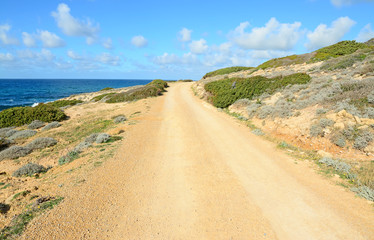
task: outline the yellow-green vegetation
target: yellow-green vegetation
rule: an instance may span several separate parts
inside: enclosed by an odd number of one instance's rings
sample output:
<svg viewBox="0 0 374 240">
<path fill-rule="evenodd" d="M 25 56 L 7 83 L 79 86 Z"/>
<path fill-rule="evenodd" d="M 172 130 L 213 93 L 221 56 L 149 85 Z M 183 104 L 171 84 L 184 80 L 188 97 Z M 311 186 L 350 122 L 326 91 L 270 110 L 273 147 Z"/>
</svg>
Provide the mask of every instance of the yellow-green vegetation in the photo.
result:
<svg viewBox="0 0 374 240">
<path fill-rule="evenodd" d="M 114 89 L 115 88 L 107 87 L 100 90 L 101 91 L 105 91 Z"/>
<path fill-rule="evenodd" d="M 71 106 L 75 105 L 79 103 L 80 103 L 84 102 L 80 100 L 75 100 L 76 99 L 72 100 L 59 100 L 52 102 L 44 104 L 47 105 L 52 106 L 58 108 L 62 107 Z"/>
<path fill-rule="evenodd" d="M 207 73 L 203 76 L 203 79 L 210 77 L 216 76 L 218 75 L 222 75 L 231 73 L 246 70 L 250 70 L 254 68 L 252 67 L 245 67 L 236 66 L 232 67 L 229 67 L 220 69 Z"/>
<path fill-rule="evenodd" d="M 37 120 L 43 121 L 45 122 L 60 121 L 64 120 L 67 116 L 60 109 L 49 104 L 40 104 L 35 107 L 17 107 L 4 110 L 0 112 L 0 128 L 8 127 L 13 126 L 21 126 L 26 124 L 30 124 L 32 121 Z"/>
<path fill-rule="evenodd" d="M 342 41 L 338 43 L 322 48 L 316 51 L 316 55 L 310 60 L 313 62 L 322 61 L 326 60 L 330 58 L 334 58 L 354 53 L 355 52 L 359 49 L 364 49 L 370 47 L 368 45 L 363 43 L 359 43 L 353 40 L 354 41 Z"/>
<path fill-rule="evenodd" d="M 342 69 L 353 66 L 354 63 L 362 61 L 367 57 L 367 55 L 362 53 L 357 53 L 359 54 L 354 53 L 356 54 L 352 54 L 338 58 L 326 61 L 322 67 L 321 68 L 321 69 L 328 70 Z"/>
<path fill-rule="evenodd" d="M 114 103 L 132 101 L 146 98 L 151 97 L 159 96 L 163 92 L 164 92 L 166 87 L 168 87 L 167 82 L 159 79 L 156 79 L 144 86 L 139 88 L 122 93 L 118 93 L 110 96 L 108 98 L 107 103 Z"/>
<path fill-rule="evenodd" d="M 105 93 L 107 94 L 102 94 L 94 97 L 90 100 L 93 101 L 97 102 L 101 100 L 105 97 L 110 96 L 118 93 Z"/>
<path fill-rule="evenodd" d="M 300 64 L 309 61 L 312 55 L 310 54 L 305 54 L 301 55 L 292 55 L 280 58 L 278 58 L 272 59 L 258 66 L 256 69 L 260 69 L 273 68 L 282 66 L 286 66 L 294 64 Z"/>
<path fill-rule="evenodd" d="M 20 236 L 24 230 L 27 225 L 31 222 L 31 220 L 38 216 L 42 213 L 53 208 L 60 203 L 63 199 L 62 197 L 57 197 L 59 198 L 54 198 L 44 202 L 40 204 L 37 204 L 34 206 L 29 205 L 25 211 L 18 215 L 13 218 L 12 221 L 9 226 L 7 226 L 0 231 L 0 240 L 13 239 L 14 239 Z"/>
<path fill-rule="evenodd" d="M 279 76 L 272 78 L 267 78 L 262 76 L 258 76 L 247 78 L 234 78 L 211 82 L 205 85 L 205 90 L 211 94 L 210 100 L 214 106 L 221 108 L 225 108 L 234 103 L 236 100 L 246 98 L 251 99 L 264 93 L 272 94 L 277 90 L 285 87 L 289 85 L 300 84 L 305 84 L 309 82 L 311 78 L 308 74 L 302 73 L 297 73 L 286 76 Z"/>
</svg>

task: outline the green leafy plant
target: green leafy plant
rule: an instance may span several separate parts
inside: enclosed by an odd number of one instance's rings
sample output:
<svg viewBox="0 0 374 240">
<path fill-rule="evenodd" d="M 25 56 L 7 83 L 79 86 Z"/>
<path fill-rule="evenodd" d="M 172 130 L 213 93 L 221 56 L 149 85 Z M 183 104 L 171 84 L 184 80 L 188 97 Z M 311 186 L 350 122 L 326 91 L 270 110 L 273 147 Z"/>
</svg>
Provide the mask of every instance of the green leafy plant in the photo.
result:
<svg viewBox="0 0 374 240">
<path fill-rule="evenodd" d="M 277 90 L 285 87 L 289 85 L 300 84 L 305 84 L 309 82 L 311 78 L 310 76 L 304 73 L 298 73 L 285 76 L 280 76 L 273 78 L 268 78 L 261 76 L 252 77 L 248 78 L 234 78 L 211 82 L 205 85 L 205 90 L 211 94 L 210 99 L 214 106 L 221 108 L 225 108 L 232 104 L 239 99 L 248 98 L 246 99 L 251 99 L 264 93 L 272 94 Z M 234 89 L 232 86 L 233 82 L 236 82 L 236 86 Z"/>
<path fill-rule="evenodd" d="M 206 73 L 203 77 L 203 79 L 210 77 L 216 76 L 219 75 L 223 75 L 235 72 L 241 71 L 255 69 L 252 67 L 245 67 L 236 66 L 232 67 L 229 67 L 220 69 L 210 72 Z"/>
<path fill-rule="evenodd" d="M 33 120 L 38 120 L 46 122 L 59 121 L 65 120 L 67 116 L 66 116 L 63 111 L 49 104 L 40 104 L 35 107 L 17 107 L 4 110 L 0 112 L 0 128 L 14 126 L 21 126 L 26 124 L 30 124 Z"/>
</svg>

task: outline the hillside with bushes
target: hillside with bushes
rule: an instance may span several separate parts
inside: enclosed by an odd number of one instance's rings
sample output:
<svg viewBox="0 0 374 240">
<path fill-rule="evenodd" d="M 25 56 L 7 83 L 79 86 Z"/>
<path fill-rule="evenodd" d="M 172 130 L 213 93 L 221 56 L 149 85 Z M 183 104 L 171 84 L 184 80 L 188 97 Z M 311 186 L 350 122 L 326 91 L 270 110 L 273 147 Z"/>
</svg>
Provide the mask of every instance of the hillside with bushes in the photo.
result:
<svg viewBox="0 0 374 240">
<path fill-rule="evenodd" d="M 255 129 L 254 133 L 259 133 L 283 142 L 285 146 L 289 147 L 289 151 L 311 151 L 326 159 L 314 159 L 319 166 L 332 174 L 337 174 L 348 181 L 350 186 L 368 199 L 374 200 L 374 59 L 374 38 L 365 43 L 359 43 L 355 41 L 344 41 L 315 51 L 315 52 L 272 59 L 255 68 L 218 75 L 205 76 L 193 86 L 194 93 L 216 107 L 237 117 Z"/>
</svg>

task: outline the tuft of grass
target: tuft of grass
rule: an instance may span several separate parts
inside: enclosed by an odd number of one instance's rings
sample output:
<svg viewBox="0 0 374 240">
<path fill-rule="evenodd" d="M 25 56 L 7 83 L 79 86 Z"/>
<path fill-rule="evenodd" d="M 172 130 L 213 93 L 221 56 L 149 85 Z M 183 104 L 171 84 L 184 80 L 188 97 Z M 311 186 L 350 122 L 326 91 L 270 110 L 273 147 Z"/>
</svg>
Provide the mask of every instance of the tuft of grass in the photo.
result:
<svg viewBox="0 0 374 240">
<path fill-rule="evenodd" d="M 63 197 L 59 197 L 43 203 L 39 205 L 35 208 L 27 209 L 25 211 L 13 218 L 9 226 L 4 227 L 0 232 L 0 240 L 13 239 L 14 239 L 20 236 L 26 227 L 31 221 L 33 219 L 38 216 L 45 211 L 48 210 L 52 209 L 57 205 L 63 200 Z"/>
<path fill-rule="evenodd" d="M 232 67 L 229 67 L 220 69 L 210 72 L 206 73 L 203 77 L 203 79 L 210 77 L 216 76 L 219 75 L 223 75 L 235 72 L 241 71 L 255 69 L 252 67 L 245 67 L 236 66 Z"/>
<path fill-rule="evenodd" d="M 209 99 L 213 104 L 215 106 L 221 108 L 225 108 L 232 104 L 239 99 L 251 99 L 264 93 L 272 94 L 277 90 L 285 87 L 290 85 L 299 84 L 305 84 L 309 82 L 311 78 L 308 74 L 302 73 L 297 73 L 286 76 L 280 76 L 272 78 L 268 78 L 261 76 L 252 77 L 248 78 L 234 78 L 211 82 L 204 86 L 206 91 L 211 94 Z M 234 82 L 236 84 L 235 88 L 232 87 Z"/>
</svg>

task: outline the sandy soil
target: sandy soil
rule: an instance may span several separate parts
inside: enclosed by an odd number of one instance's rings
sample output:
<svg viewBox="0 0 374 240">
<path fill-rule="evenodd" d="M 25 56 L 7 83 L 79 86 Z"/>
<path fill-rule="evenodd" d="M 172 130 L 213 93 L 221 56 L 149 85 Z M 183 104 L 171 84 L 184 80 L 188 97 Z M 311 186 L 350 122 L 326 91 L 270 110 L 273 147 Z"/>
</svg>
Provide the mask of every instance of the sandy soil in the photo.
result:
<svg viewBox="0 0 374 240">
<path fill-rule="evenodd" d="M 306 161 L 297 162 L 270 143 L 250 133 L 249 129 L 215 108 L 193 96 L 190 83 L 173 84 L 164 96 L 149 100 L 149 112 L 139 117 L 138 124 L 127 130 L 125 139 L 116 155 L 91 172 L 85 179 L 84 183 L 70 188 L 66 193 L 64 201 L 54 209 L 34 220 L 23 235 L 23 239 L 374 239 L 374 209 L 366 200 L 355 197 L 353 193 L 333 183 L 316 172 L 311 164 Z"/>
</svg>

